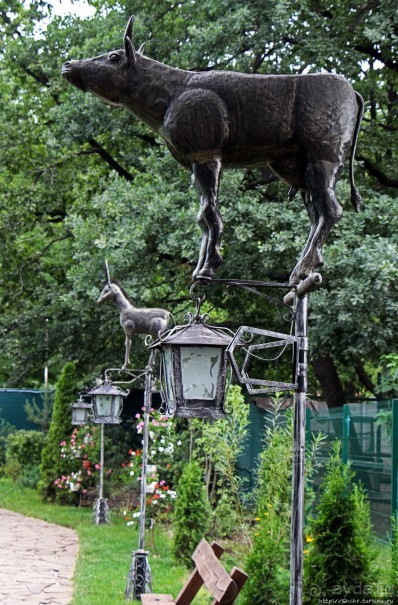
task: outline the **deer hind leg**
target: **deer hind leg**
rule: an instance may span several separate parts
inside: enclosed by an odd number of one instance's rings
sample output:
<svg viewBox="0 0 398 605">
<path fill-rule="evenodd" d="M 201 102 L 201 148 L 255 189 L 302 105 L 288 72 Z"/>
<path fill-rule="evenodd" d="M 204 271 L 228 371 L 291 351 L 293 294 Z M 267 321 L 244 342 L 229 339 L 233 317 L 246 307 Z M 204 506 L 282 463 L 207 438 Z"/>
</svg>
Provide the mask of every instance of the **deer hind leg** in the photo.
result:
<svg viewBox="0 0 398 605">
<path fill-rule="evenodd" d="M 306 246 L 296 268 L 293 272 L 292 277 L 305 278 L 318 267 L 322 266 L 323 260 L 322 252 L 324 243 L 329 235 L 331 229 L 340 219 L 342 215 L 342 209 L 336 197 L 335 192 L 336 179 L 340 171 L 340 165 L 326 161 L 319 161 L 308 164 L 305 176 L 306 180 L 307 192 L 311 195 L 312 202 L 318 215 L 318 220 L 311 239 Z"/>
<path fill-rule="evenodd" d="M 218 200 L 218 196 L 221 168 L 221 161 L 217 159 L 205 164 L 201 164 L 195 163 L 193 167 L 195 182 L 199 195 L 200 201 L 200 211 L 198 217 L 198 222 L 202 230 L 202 240 L 200 250 L 198 263 L 193 275 L 194 280 L 197 276 L 210 278 L 214 277 L 215 271 L 223 261 L 220 250 L 223 228 L 222 218 L 219 209 Z"/>
<path fill-rule="evenodd" d="M 303 249 L 299 260 L 290 276 L 289 281 L 290 285 L 295 285 L 299 283 L 301 279 L 300 275 L 301 271 L 301 261 L 303 257 L 307 254 L 309 249 L 319 221 L 319 216 L 315 204 L 313 203 L 311 195 L 309 191 L 301 193 L 306 210 L 310 220 L 310 230 L 305 245 Z"/>
</svg>

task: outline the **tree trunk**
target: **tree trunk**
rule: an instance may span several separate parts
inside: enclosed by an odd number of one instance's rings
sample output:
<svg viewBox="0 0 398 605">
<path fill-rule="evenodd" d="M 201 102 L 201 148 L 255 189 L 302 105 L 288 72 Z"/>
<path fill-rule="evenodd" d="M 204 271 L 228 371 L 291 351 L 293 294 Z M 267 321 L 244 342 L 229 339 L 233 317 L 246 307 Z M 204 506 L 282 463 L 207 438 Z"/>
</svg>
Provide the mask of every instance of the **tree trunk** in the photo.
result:
<svg viewBox="0 0 398 605">
<path fill-rule="evenodd" d="M 346 402 L 344 392 L 333 360 L 329 355 L 325 355 L 312 360 L 312 364 L 314 369 L 315 375 L 319 382 L 325 398 L 328 408 L 334 408 L 343 406 Z"/>
</svg>

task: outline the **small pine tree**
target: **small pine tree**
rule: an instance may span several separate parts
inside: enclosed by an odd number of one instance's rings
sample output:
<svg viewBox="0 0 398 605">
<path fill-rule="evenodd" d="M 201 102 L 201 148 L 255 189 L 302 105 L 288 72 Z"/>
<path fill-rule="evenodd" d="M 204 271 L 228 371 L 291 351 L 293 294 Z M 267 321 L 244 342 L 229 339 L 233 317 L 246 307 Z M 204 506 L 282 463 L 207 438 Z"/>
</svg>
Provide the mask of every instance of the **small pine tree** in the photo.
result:
<svg viewBox="0 0 398 605">
<path fill-rule="evenodd" d="M 42 453 L 40 471 L 40 480 L 38 484 L 38 491 L 44 500 L 54 501 L 56 497 L 56 489 L 54 483 L 55 479 L 70 472 L 70 464 L 68 460 L 61 457 L 61 449 L 60 442 L 67 439 L 71 434 L 73 429 L 71 421 L 71 410 L 70 405 L 74 400 L 77 391 L 75 366 L 72 362 L 68 362 L 64 367 L 58 382 L 56 388 L 52 417 L 48 435 L 48 439 L 47 444 Z"/>
<path fill-rule="evenodd" d="M 271 425 L 266 429 L 265 440 L 266 446 L 260 455 L 260 464 L 258 469 L 257 486 L 255 493 L 256 503 L 256 514 L 253 538 L 253 548 L 248 556 L 245 566 L 249 579 L 244 589 L 244 605 L 276 605 L 289 602 L 289 539 L 291 508 L 292 439 L 292 416 L 288 417 L 286 426 L 282 426 L 279 422 L 279 409 L 277 406 Z"/>
<path fill-rule="evenodd" d="M 178 483 L 177 490 L 177 496 L 174 514 L 174 534 L 173 553 L 176 559 L 189 568 L 193 566 L 192 557 L 193 552 L 200 541 L 205 535 L 208 529 L 210 520 L 210 509 L 206 498 L 204 485 L 201 468 L 197 462 L 190 462 L 185 468 Z"/>
<path fill-rule="evenodd" d="M 328 464 L 315 517 L 311 523 L 311 537 L 306 539 L 311 545 L 310 550 L 304 561 L 304 601 L 306 605 L 318 605 L 321 599 L 345 600 L 351 598 L 370 597 L 372 586 L 375 580 L 375 573 L 373 569 L 374 556 L 371 546 L 371 529 L 369 505 L 362 487 L 353 483 L 354 474 L 348 465 L 342 463 L 340 456 L 340 443 L 337 441 Z"/>
</svg>

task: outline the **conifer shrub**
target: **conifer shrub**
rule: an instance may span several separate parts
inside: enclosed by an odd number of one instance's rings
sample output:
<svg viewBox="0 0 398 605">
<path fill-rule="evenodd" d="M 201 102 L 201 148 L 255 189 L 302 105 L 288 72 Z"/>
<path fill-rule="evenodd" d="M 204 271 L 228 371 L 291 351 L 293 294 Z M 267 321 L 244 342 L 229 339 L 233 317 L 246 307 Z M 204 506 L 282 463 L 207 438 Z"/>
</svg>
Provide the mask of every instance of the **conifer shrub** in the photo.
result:
<svg viewBox="0 0 398 605">
<path fill-rule="evenodd" d="M 321 493 L 315 516 L 310 525 L 310 535 L 307 539 L 309 551 L 304 560 L 304 604 L 309 605 L 319 605 L 320 600 L 327 599 L 336 602 L 345 602 L 349 599 L 369 599 L 372 594 L 372 586 L 376 579 L 375 575 L 369 504 L 362 487 L 353 482 L 354 474 L 349 465 L 342 462 L 340 456 L 340 443 L 336 442 L 326 469 L 326 474 L 321 487 Z"/>
<path fill-rule="evenodd" d="M 289 411 L 282 417 L 278 396 L 274 401 L 274 414 L 268 423 L 264 438 L 264 448 L 261 453 L 257 475 L 257 483 L 254 493 L 256 508 L 252 538 L 253 546 L 243 567 L 250 577 L 243 590 L 243 605 L 280 605 L 289 602 L 290 580 L 290 541 L 293 429 L 293 414 Z M 310 479 L 318 465 L 316 458 L 325 436 L 314 434 L 307 445 L 305 469 L 306 475 L 305 502 L 313 502 L 313 490 L 310 483 Z"/>
<path fill-rule="evenodd" d="M 175 506 L 173 526 L 174 530 L 173 553 L 176 559 L 190 569 L 193 565 L 191 557 L 200 540 L 205 537 L 209 526 L 210 518 L 210 510 L 208 502 L 206 498 L 202 471 L 198 463 L 194 461 L 187 464 L 183 471 L 177 486 L 177 497 Z"/>
<path fill-rule="evenodd" d="M 37 487 L 39 492 L 43 499 L 54 502 L 58 495 L 54 483 L 57 478 L 67 474 L 72 470 L 70 467 L 70 461 L 66 458 L 61 457 L 61 447 L 60 443 L 67 440 L 71 435 L 73 428 L 71 420 L 72 417 L 70 404 L 75 400 L 77 391 L 76 376 L 76 371 L 75 366 L 72 362 L 68 362 L 63 369 L 56 387 L 52 416 L 48 436 L 47 444 L 42 451 L 40 471 L 40 480 Z M 77 498 L 74 494 L 69 494 L 68 497 Z"/>
<path fill-rule="evenodd" d="M 255 492 L 256 510 L 253 533 L 253 547 L 245 563 L 244 568 L 249 577 L 243 593 L 243 605 L 278 605 L 289 602 L 289 540 L 291 509 L 292 440 L 292 417 L 288 416 L 286 424 L 281 426 L 277 409 L 270 425 L 266 428 L 265 439 L 265 446 L 260 455 L 260 462 L 258 470 L 257 485 Z"/>
</svg>

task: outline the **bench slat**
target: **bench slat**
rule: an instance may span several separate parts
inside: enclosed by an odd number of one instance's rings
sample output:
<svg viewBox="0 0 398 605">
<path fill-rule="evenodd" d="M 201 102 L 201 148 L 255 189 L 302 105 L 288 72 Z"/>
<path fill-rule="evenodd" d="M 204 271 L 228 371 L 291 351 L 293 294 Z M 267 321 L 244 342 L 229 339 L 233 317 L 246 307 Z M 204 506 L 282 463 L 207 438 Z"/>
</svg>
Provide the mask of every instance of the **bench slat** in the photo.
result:
<svg viewBox="0 0 398 605">
<path fill-rule="evenodd" d="M 196 548 L 192 558 L 196 565 L 198 571 L 206 587 L 220 605 L 226 605 L 233 602 L 237 595 L 237 587 L 235 582 L 226 571 L 223 566 L 218 560 L 213 550 L 206 540 L 202 540 Z"/>
<path fill-rule="evenodd" d="M 196 568 L 191 574 L 187 582 L 178 595 L 176 601 L 176 605 L 190 605 L 203 584 L 203 580 Z M 217 559 L 219 559 L 223 553 L 225 549 L 220 545 L 217 542 L 213 541 L 211 547 Z"/>
<path fill-rule="evenodd" d="M 171 594 L 141 594 L 141 601 L 142 605 L 176 605 Z"/>
<path fill-rule="evenodd" d="M 233 579 L 236 584 L 237 588 L 237 592 L 239 595 L 239 593 L 248 579 L 248 576 L 244 571 L 234 566 L 230 573 L 231 578 Z M 215 598 L 210 605 L 219 605 L 219 600 L 218 602 Z"/>
</svg>

